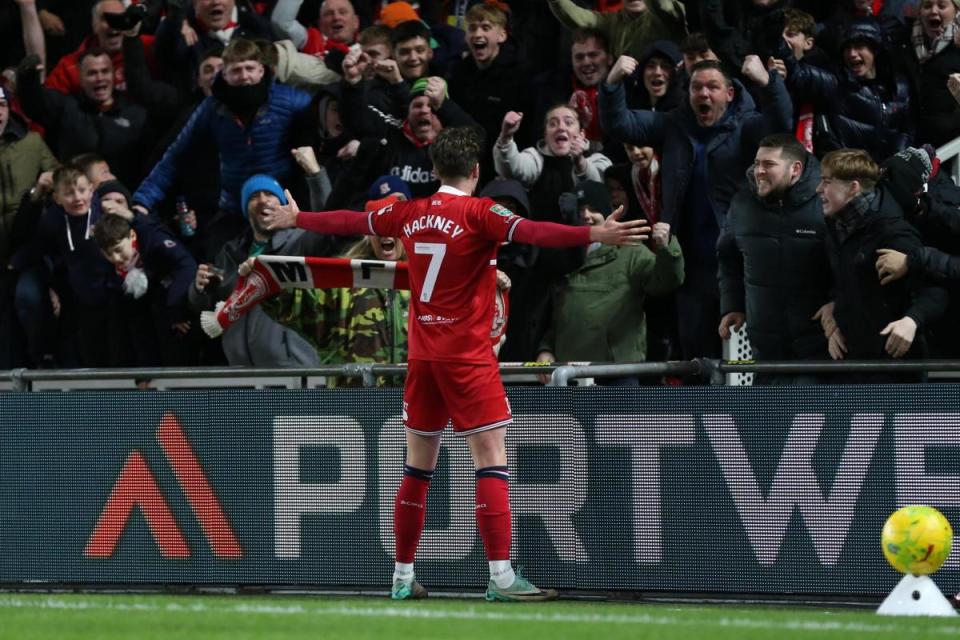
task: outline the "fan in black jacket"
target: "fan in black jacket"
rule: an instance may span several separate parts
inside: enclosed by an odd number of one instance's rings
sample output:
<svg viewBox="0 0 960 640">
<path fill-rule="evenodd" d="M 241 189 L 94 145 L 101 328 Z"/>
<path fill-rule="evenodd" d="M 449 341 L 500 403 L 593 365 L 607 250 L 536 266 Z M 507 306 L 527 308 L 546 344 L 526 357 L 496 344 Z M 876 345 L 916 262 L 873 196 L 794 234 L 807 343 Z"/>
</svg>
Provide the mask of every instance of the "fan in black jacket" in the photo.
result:
<svg viewBox="0 0 960 640">
<path fill-rule="evenodd" d="M 826 254 L 825 228 L 821 203 L 816 191 L 820 178 L 819 162 L 802 147 L 790 133 L 770 135 L 760 143 L 747 185 L 734 198 L 717 245 L 722 319 L 719 330 L 721 338 L 729 338 L 729 329 L 746 321 L 755 360 L 775 360 L 826 359 L 828 355 L 825 334 L 814 318 L 829 301 L 832 279 Z"/>
<path fill-rule="evenodd" d="M 856 359 L 921 358 L 926 356 L 925 330 L 946 310 L 947 294 L 945 290 L 915 275 L 883 286 L 876 273 L 875 258 L 881 248 L 892 248 L 908 254 L 922 245 L 919 232 L 904 219 L 903 211 L 888 184 L 878 185 L 880 169 L 863 150 L 842 150 L 827 154 L 822 163 L 822 179 L 818 189 L 827 223 L 827 247 L 834 278 L 835 317 L 840 330 L 830 336 L 830 354 L 835 359 Z M 905 377 L 876 375 L 867 378 L 872 381 L 902 381 Z"/>
</svg>

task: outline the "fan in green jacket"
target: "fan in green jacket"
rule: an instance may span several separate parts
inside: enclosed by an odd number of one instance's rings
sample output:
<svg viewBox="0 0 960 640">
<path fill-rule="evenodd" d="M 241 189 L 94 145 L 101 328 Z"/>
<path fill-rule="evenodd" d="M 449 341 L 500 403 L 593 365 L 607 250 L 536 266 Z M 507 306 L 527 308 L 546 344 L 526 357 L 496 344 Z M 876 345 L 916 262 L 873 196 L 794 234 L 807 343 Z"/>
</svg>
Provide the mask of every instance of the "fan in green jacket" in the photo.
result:
<svg viewBox="0 0 960 640">
<path fill-rule="evenodd" d="M 36 182 L 40 173 L 54 170 L 58 163 L 43 139 L 37 133 L 29 131 L 23 118 L 11 110 L 8 93 L 0 86 L 0 258 L 5 266 L 10 256 L 11 250 L 10 244 L 14 218 L 23 196 Z"/>
<path fill-rule="evenodd" d="M 684 263 L 679 244 L 666 223 L 656 223 L 651 232 L 652 249 L 645 246 L 589 246 L 583 264 L 565 277 L 552 293 L 553 313 L 551 325 L 542 341 L 538 361 L 638 362 L 646 359 L 646 326 L 644 303 L 647 295 L 664 295 L 676 289 L 683 283 Z M 599 224 L 611 211 L 609 195 L 602 184 L 585 182 L 580 185 L 577 192 L 580 212 L 587 224 Z"/>
</svg>

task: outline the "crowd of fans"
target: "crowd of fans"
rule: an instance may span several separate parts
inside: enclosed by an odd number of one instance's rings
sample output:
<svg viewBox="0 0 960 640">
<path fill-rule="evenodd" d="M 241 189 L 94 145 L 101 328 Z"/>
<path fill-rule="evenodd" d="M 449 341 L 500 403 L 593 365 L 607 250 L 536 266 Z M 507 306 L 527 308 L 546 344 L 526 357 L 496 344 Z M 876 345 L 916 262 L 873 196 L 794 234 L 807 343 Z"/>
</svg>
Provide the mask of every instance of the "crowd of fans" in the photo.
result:
<svg viewBox="0 0 960 640">
<path fill-rule="evenodd" d="M 299 230 L 269 231 L 263 212 L 294 197 L 304 210 L 365 209 L 389 199 L 427 197 L 439 186 L 430 157 L 430 143 L 443 127 L 475 126 L 485 134 L 479 194 L 531 219 L 591 225 L 622 206 L 624 219 L 645 218 L 652 229 L 648 246 L 549 251 L 508 244 L 499 254 L 500 285 L 510 296 L 509 325 L 498 355 L 502 361 L 632 361 L 720 357 L 722 340 L 746 324 L 757 360 L 956 357 L 954 280 L 960 273 L 960 190 L 940 168 L 934 149 L 960 136 L 960 0 L 550 0 L 539 2 L 426 0 L 410 3 L 367 0 L 0 0 L 0 261 L 0 368 L 243 364 L 273 366 L 405 361 L 407 291 L 289 291 L 256 309 L 214 342 L 199 332 L 198 314 L 224 299 L 236 284 L 238 263 L 259 254 L 404 258 L 397 238 L 358 238 L 349 243 Z"/>
</svg>

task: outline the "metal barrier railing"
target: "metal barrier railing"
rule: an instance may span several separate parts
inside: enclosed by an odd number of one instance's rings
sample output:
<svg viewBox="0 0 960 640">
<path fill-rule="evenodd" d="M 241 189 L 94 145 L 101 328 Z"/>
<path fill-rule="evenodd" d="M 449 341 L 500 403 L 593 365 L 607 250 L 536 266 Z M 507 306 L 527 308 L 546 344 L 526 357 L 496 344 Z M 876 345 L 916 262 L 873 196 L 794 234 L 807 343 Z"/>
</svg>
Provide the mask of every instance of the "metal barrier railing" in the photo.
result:
<svg viewBox="0 0 960 640">
<path fill-rule="evenodd" d="M 240 367 L 144 368 L 130 369 L 112 368 L 55 370 L 22 368 L 0 372 L 0 381 L 6 381 L 8 389 L 15 391 L 31 391 L 36 389 L 70 388 L 71 384 L 99 381 L 127 381 L 132 390 L 137 381 L 150 381 L 152 388 L 169 386 L 169 381 L 182 381 L 177 387 L 198 388 L 225 386 L 235 383 L 239 386 L 251 386 L 251 381 L 262 386 L 269 386 L 268 380 L 282 381 L 281 386 L 304 388 L 319 386 L 311 383 L 318 378 L 359 378 L 364 386 L 375 386 L 379 378 L 405 376 L 407 365 L 367 364 L 346 364 L 306 368 L 252 368 Z M 534 381 L 539 374 L 551 374 L 550 386 L 564 386 L 574 379 L 629 376 L 648 377 L 677 376 L 708 376 L 716 365 L 707 359 L 685 362 L 647 362 L 622 364 L 602 363 L 500 363 L 500 371 L 507 381 L 519 379 Z"/>
<path fill-rule="evenodd" d="M 207 388 L 217 386 L 285 386 L 289 388 L 308 388 L 324 385 L 316 383 L 317 379 L 334 378 L 360 379 L 364 387 L 376 386 L 379 378 L 405 376 L 407 365 L 367 364 L 346 364 L 306 368 L 261 368 L 227 367 L 158 368 L 122 369 L 117 368 L 48 370 L 44 369 L 17 369 L 0 372 L 0 388 L 15 391 L 85 388 L 83 384 L 95 381 L 110 382 L 127 382 L 130 389 L 135 389 L 137 381 L 150 381 L 150 388 Z M 960 373 L 960 360 L 870 361 L 791 361 L 751 362 L 696 359 L 688 361 L 621 363 L 501 363 L 500 369 L 505 381 L 535 381 L 537 375 L 550 374 L 549 386 L 565 386 L 576 379 L 636 376 L 642 378 L 680 377 L 699 378 L 712 384 L 724 384 L 727 374 L 746 373 L 783 374 L 894 373 L 926 372 L 931 373 Z"/>
</svg>

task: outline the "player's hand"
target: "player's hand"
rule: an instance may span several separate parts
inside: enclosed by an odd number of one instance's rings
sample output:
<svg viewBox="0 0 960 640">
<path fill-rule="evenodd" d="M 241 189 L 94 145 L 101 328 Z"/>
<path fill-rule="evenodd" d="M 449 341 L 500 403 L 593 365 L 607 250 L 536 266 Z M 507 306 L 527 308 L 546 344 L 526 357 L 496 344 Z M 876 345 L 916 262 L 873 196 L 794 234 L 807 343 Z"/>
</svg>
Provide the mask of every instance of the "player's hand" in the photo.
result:
<svg viewBox="0 0 960 640">
<path fill-rule="evenodd" d="M 506 144 L 512 139 L 519 129 L 522 121 L 523 116 L 522 112 L 508 111 L 503 118 L 499 140 L 501 144 Z"/>
<path fill-rule="evenodd" d="M 651 238 L 655 251 L 658 251 L 667 247 L 670 239 L 670 231 L 671 227 L 669 223 L 663 222 L 658 222 L 653 225 L 652 229 Z"/>
<path fill-rule="evenodd" d="M 899 358 L 904 356 L 909 350 L 915 337 L 917 328 L 917 323 L 911 318 L 906 316 L 898 320 L 890 323 L 879 333 L 888 336 L 885 346 L 885 350 L 892 358 Z"/>
<path fill-rule="evenodd" d="M 831 333 L 828 339 L 828 350 L 829 354 L 833 360 L 840 360 L 844 359 L 847 349 L 841 330 L 837 329 Z"/>
<path fill-rule="evenodd" d="M 375 74 L 390 84 L 397 84 L 403 82 L 403 78 L 400 73 L 398 65 L 396 61 L 392 59 L 383 59 L 374 63 L 374 70 Z"/>
<path fill-rule="evenodd" d="M 638 61 L 633 57 L 626 55 L 621 55 L 610 70 L 606 80 L 607 84 L 613 85 L 618 84 L 635 73 L 638 67 Z"/>
<path fill-rule="evenodd" d="M 293 228 L 297 227 L 297 216 L 300 210 L 296 202 L 293 198 L 289 191 L 285 189 L 284 192 L 288 203 L 285 205 L 279 205 L 275 207 L 268 207 L 264 209 L 264 224 L 267 230 L 271 230 Z"/>
<path fill-rule="evenodd" d="M 755 84 L 761 87 L 766 87 L 770 79 L 769 73 L 760 59 L 758 55 L 747 55 L 742 66 L 741 73 Z"/>
<path fill-rule="evenodd" d="M 745 323 L 745 313 L 741 312 L 731 312 L 724 315 L 721 319 L 718 331 L 720 337 L 724 340 L 730 339 L 731 335 L 731 331 L 739 333 Z"/>
<path fill-rule="evenodd" d="M 900 252 L 892 249 L 880 249 L 876 252 L 881 255 L 877 260 L 875 265 L 879 275 L 881 286 L 895 281 L 905 276 L 908 272 L 909 268 L 906 254 Z"/>
<path fill-rule="evenodd" d="M 648 240 L 651 229 L 647 224 L 646 220 L 633 220 L 626 222 L 619 222 L 625 210 L 621 205 L 599 225 L 590 226 L 590 241 L 616 246 L 631 245 L 638 245 Z"/>
<path fill-rule="evenodd" d="M 835 303 L 832 301 L 825 304 L 813 315 L 811 319 L 820 322 L 825 337 L 829 338 L 838 328 L 834 315 L 834 311 Z"/>
<path fill-rule="evenodd" d="M 545 363 L 550 364 L 556 361 L 554 354 L 548 351 L 543 351 L 538 355 L 537 360 L 538 363 Z M 544 373 L 542 374 L 538 374 L 538 378 L 539 382 L 545 385 L 550 382 L 552 373 Z"/>
</svg>

